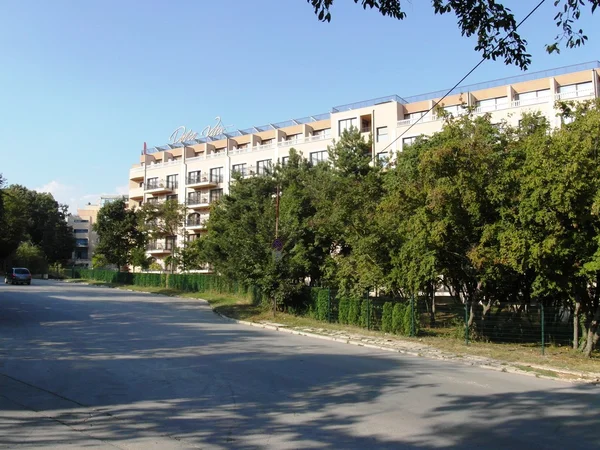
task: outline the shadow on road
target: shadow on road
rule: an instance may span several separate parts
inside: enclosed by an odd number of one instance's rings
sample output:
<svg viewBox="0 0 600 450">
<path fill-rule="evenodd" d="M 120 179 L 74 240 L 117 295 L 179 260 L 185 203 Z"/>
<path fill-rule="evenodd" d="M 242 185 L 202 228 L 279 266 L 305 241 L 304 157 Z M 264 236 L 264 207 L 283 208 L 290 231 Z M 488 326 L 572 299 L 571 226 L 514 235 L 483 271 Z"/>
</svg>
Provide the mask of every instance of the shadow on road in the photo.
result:
<svg viewBox="0 0 600 450">
<path fill-rule="evenodd" d="M 549 389 L 518 388 L 520 377 L 515 377 L 515 392 L 498 392 L 498 388 L 474 388 L 482 371 L 409 358 L 240 326 L 218 318 L 207 306 L 191 301 L 170 300 L 122 291 L 49 283 L 34 290 L 0 290 L 0 372 L 9 377 L 0 376 L 0 395 L 11 401 L 3 405 L 0 420 L 0 447 L 19 444 L 13 429 L 37 430 L 35 446 L 60 445 L 63 439 L 35 417 L 24 417 L 21 411 L 30 409 L 80 432 L 82 447 L 90 434 L 109 443 L 162 436 L 176 439 L 185 446 L 243 449 L 276 448 L 312 448 L 316 449 L 373 448 L 465 448 L 525 448 L 536 442 L 538 448 L 556 448 L 563 443 L 571 448 L 595 448 L 600 414 L 599 391 L 593 387 L 571 387 L 556 383 Z M 9 383 L 16 387 L 7 392 Z M 495 374 L 506 379 L 511 375 Z"/>
</svg>

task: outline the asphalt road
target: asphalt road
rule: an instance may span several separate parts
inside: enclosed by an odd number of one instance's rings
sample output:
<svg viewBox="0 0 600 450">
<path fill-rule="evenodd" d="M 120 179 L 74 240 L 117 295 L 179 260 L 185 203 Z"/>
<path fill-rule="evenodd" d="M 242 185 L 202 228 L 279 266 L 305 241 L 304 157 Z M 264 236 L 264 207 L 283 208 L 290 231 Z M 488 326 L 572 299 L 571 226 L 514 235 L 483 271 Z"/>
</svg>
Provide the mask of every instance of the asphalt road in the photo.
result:
<svg viewBox="0 0 600 450">
<path fill-rule="evenodd" d="M 454 363 L 407 356 L 244 326 L 218 318 L 205 303 L 109 289 L 35 280 L 32 286 L 0 286 L 0 448 L 103 448 L 178 449 L 183 448 L 230 449 L 447 449 L 597 449 L 600 420 L 600 389 L 475 368 Z"/>
</svg>

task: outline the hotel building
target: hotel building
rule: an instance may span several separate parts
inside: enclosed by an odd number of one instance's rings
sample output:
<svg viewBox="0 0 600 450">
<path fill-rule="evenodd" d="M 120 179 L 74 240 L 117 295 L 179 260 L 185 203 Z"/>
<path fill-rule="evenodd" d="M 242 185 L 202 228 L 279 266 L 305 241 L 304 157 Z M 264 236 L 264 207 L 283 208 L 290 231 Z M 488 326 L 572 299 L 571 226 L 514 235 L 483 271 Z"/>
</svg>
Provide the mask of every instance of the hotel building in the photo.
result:
<svg viewBox="0 0 600 450">
<path fill-rule="evenodd" d="M 88 203 L 85 207 L 77 209 L 77 214 L 68 216 L 67 220 L 67 224 L 72 227 L 75 240 L 75 248 L 70 262 L 75 266 L 80 267 L 92 267 L 92 259 L 98 240 L 98 236 L 93 227 L 97 220 L 98 212 L 102 206 L 113 201 L 123 199 L 127 202 L 128 200 L 126 195 L 109 195 L 107 196 L 101 196 L 99 204 L 94 204 Z"/>
<path fill-rule="evenodd" d="M 201 135 L 181 128 L 172 133 L 170 143 L 144 151 L 139 162 L 129 170 L 129 205 L 138 207 L 145 202 L 160 202 L 170 199 L 176 199 L 187 206 L 187 217 L 180 236 L 174 236 L 152 242 L 148 246 L 148 253 L 160 263 L 173 251 L 174 247 L 198 238 L 205 231 L 210 205 L 226 193 L 235 172 L 245 176 L 260 175 L 277 162 L 284 163 L 292 147 L 312 162 L 327 160 L 327 147 L 345 130 L 355 126 L 366 137 L 373 134 L 373 158 L 391 158 L 420 135 L 429 135 L 442 130 L 443 122 L 431 109 L 446 91 L 432 93 L 403 98 L 396 95 L 334 107 L 330 112 L 241 130 L 221 126 L 220 120 L 215 128 L 207 127 Z M 473 109 L 475 115 L 490 113 L 493 122 L 506 121 L 516 126 L 523 112 L 540 111 L 557 127 L 562 124 L 554 103 L 559 100 L 582 100 L 598 98 L 600 90 L 600 61 L 587 63 L 456 88 L 439 105 L 454 116 L 465 113 L 465 106 Z"/>
</svg>

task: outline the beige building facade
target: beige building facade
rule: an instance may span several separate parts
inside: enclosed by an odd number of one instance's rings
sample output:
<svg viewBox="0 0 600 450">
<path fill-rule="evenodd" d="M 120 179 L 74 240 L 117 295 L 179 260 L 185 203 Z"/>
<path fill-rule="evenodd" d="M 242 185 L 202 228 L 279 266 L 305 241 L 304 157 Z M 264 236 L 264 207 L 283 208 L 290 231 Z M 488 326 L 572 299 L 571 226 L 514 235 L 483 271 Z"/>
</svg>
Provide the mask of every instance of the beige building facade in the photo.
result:
<svg viewBox="0 0 600 450">
<path fill-rule="evenodd" d="M 99 204 L 93 204 L 89 203 L 85 207 L 77 209 L 77 215 L 70 215 L 67 220 L 68 225 L 72 227 L 75 240 L 75 249 L 73 253 L 71 261 L 75 266 L 80 267 L 92 268 L 92 259 L 98 242 L 98 234 L 92 229 L 96 222 L 99 210 L 104 205 L 113 201 L 123 199 L 127 202 L 128 200 L 127 195 L 107 195 L 100 198 Z"/>
<path fill-rule="evenodd" d="M 160 263 L 178 247 L 203 235 L 211 204 L 227 192 L 235 172 L 245 176 L 259 175 L 269 167 L 279 162 L 284 164 L 292 147 L 312 162 L 327 160 L 327 148 L 347 129 L 354 127 L 366 136 L 373 135 L 373 159 L 391 159 L 418 136 L 434 134 L 442 129 L 443 121 L 432 108 L 447 92 L 441 91 L 405 98 L 396 95 L 335 107 L 328 113 L 242 130 L 233 130 L 228 127 L 207 128 L 202 135 L 183 130 L 173 133 L 171 143 L 144 151 L 139 161 L 129 170 L 129 207 L 138 207 L 145 202 L 159 202 L 174 198 L 187 206 L 187 218 L 180 235 L 152 242 L 148 246 L 148 253 Z M 600 90 L 600 62 L 593 62 L 458 88 L 438 105 L 455 116 L 472 109 L 475 115 L 490 114 L 494 123 L 505 121 L 517 126 L 523 113 L 530 111 L 541 111 L 556 128 L 562 124 L 554 103 L 559 100 L 584 100 L 598 98 Z"/>
</svg>

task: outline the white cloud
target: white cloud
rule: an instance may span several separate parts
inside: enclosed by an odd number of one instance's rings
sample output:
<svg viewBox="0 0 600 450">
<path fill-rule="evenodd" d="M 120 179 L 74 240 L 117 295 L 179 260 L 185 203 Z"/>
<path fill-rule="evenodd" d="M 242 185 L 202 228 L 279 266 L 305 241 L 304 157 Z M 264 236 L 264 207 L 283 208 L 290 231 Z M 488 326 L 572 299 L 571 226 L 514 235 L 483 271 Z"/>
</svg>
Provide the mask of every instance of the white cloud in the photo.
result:
<svg viewBox="0 0 600 450">
<path fill-rule="evenodd" d="M 107 195 L 123 195 L 128 193 L 128 186 L 126 185 L 116 187 L 113 192 L 106 193 L 106 192 L 96 194 L 86 193 L 78 186 L 64 184 L 56 180 L 52 180 L 44 185 L 34 189 L 35 191 L 51 193 L 57 202 L 68 205 L 69 207 L 69 213 L 76 214 L 78 208 L 81 208 L 89 204 L 98 204 L 102 196 Z"/>
</svg>

